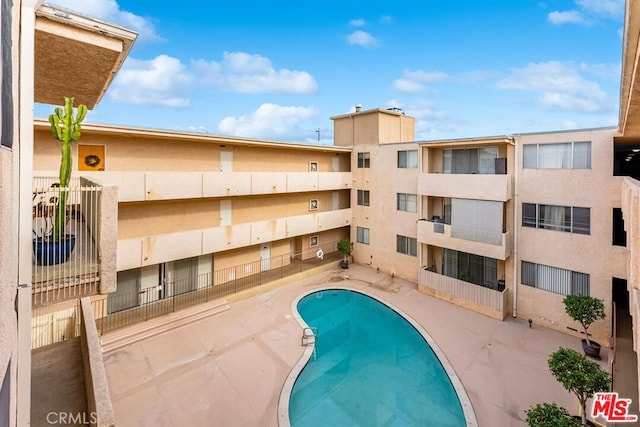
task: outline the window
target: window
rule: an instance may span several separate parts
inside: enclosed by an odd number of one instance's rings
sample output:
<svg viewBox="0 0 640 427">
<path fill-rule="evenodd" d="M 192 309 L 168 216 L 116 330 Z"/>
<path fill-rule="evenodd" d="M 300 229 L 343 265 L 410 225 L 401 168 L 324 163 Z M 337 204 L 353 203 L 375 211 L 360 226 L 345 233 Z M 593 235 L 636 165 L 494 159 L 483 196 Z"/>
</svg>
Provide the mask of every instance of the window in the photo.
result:
<svg viewBox="0 0 640 427">
<path fill-rule="evenodd" d="M 399 168 L 418 168 L 418 150 L 406 150 L 404 151 L 398 151 L 397 166 Z"/>
<path fill-rule="evenodd" d="M 481 147 L 483 148 L 465 149 L 449 149 L 443 150 L 443 173 L 448 174 L 495 174 L 495 160 L 498 155 L 498 147 Z"/>
<path fill-rule="evenodd" d="M 359 153 L 358 154 L 358 162 L 357 167 L 360 168 L 370 168 L 370 152 L 361 152 Z"/>
<path fill-rule="evenodd" d="M 397 235 L 397 252 L 413 256 L 417 256 L 417 239 L 405 236 Z"/>
<path fill-rule="evenodd" d="M 522 226 L 581 234 L 590 234 L 590 208 L 576 207 L 571 207 L 537 204 L 523 203 L 522 216 Z"/>
<path fill-rule="evenodd" d="M 591 142 L 587 141 L 585 142 L 577 142 L 542 144 L 526 144 L 523 148 L 523 168 L 528 169 L 591 169 Z"/>
<path fill-rule="evenodd" d="M 356 238 L 357 242 L 367 244 L 367 246 L 370 242 L 370 232 L 369 228 L 359 227 L 357 227 L 357 234 Z"/>
<path fill-rule="evenodd" d="M 413 194 L 397 193 L 397 210 L 400 211 L 413 212 L 417 212 L 417 195 Z"/>
<path fill-rule="evenodd" d="M 458 251 L 445 248 L 443 248 L 443 275 L 455 278 L 479 285 L 498 289 L 497 269 L 497 260 L 492 258 L 482 256 Z"/>
<path fill-rule="evenodd" d="M 590 278 L 589 274 L 582 273 L 555 267 L 523 261 L 521 262 L 521 280 L 522 284 L 562 295 L 573 295 L 577 294 L 584 295 L 589 295 L 590 291 Z"/>
<path fill-rule="evenodd" d="M 357 204 L 361 206 L 369 206 L 370 202 L 370 192 L 367 190 L 357 190 Z"/>
</svg>

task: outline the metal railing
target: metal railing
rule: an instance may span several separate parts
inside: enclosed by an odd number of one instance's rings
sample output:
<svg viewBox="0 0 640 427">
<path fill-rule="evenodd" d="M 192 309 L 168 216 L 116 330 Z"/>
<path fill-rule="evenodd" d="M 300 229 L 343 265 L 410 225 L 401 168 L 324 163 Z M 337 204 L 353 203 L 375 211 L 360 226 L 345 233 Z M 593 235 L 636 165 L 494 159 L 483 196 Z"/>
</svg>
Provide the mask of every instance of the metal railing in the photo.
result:
<svg viewBox="0 0 640 427">
<path fill-rule="evenodd" d="M 33 288 L 33 305 L 45 304 L 97 293 L 99 278 L 99 248 L 98 216 L 101 193 L 101 187 L 97 185 L 83 185 L 78 178 L 72 179 L 70 186 L 65 188 L 58 186 L 56 178 L 35 178 L 33 190 L 33 272 L 32 276 Z M 57 216 L 59 217 L 60 235 L 64 238 L 54 241 L 53 234 Z M 59 206 L 60 201 L 67 199 L 64 207 Z"/>
<path fill-rule="evenodd" d="M 98 330 L 103 334 L 127 326 L 230 295 L 322 265 L 340 260 L 343 255 L 336 250 L 336 243 L 332 242 L 308 250 L 303 253 L 286 254 L 243 264 L 183 279 L 166 282 L 132 292 L 109 294 L 107 300 L 94 301 L 94 309 Z M 320 248 L 324 254 L 322 259 L 314 256 Z"/>
</svg>

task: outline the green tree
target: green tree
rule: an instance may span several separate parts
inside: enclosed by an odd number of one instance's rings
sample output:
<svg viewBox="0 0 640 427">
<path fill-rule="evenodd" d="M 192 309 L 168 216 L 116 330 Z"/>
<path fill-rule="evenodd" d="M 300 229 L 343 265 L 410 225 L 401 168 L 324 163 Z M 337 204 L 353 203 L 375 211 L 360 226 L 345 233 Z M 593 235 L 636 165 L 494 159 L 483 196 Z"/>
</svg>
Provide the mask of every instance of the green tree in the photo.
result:
<svg viewBox="0 0 640 427">
<path fill-rule="evenodd" d="M 575 418 L 564 408 L 559 406 L 554 402 L 552 403 L 546 403 L 538 404 L 525 412 L 527 425 L 530 427 L 576 427 L 580 426 L 579 421 Z"/>
<path fill-rule="evenodd" d="M 603 301 L 594 297 L 582 295 L 567 295 L 563 301 L 566 313 L 574 320 L 580 323 L 584 331 L 587 345 L 591 346 L 588 333 L 588 327 L 597 320 L 605 318 L 605 307 Z"/>
<path fill-rule="evenodd" d="M 582 421 L 583 426 L 587 426 L 586 411 L 586 403 L 589 398 L 593 397 L 595 393 L 609 391 L 611 383 L 611 376 L 596 363 L 588 359 L 583 355 L 572 349 L 562 347 L 550 355 L 548 362 L 549 369 L 558 382 L 562 384 L 564 388 L 575 395 L 578 399 L 581 411 Z"/>
</svg>

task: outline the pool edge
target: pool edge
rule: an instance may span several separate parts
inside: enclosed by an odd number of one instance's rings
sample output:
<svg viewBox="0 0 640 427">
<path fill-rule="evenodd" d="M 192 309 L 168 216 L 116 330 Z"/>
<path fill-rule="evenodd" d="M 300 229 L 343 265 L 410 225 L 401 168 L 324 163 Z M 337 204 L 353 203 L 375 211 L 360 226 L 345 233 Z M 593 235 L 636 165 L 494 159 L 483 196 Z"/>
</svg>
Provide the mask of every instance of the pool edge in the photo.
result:
<svg viewBox="0 0 640 427">
<path fill-rule="evenodd" d="M 324 286 L 307 291 L 297 297 L 292 301 L 290 306 L 292 315 L 303 329 L 309 327 L 299 314 L 297 307 L 300 300 L 309 295 L 320 291 L 333 290 L 345 290 L 359 293 L 376 300 L 390 308 L 401 316 L 417 330 L 433 351 L 447 375 L 455 391 L 462 408 L 467 427 L 478 427 L 478 422 L 471 401 L 460 379 L 446 356 L 423 326 L 407 313 L 395 305 L 382 298 L 365 291 L 344 286 Z M 278 427 L 290 427 L 289 410 L 289 401 L 295 382 L 313 354 L 315 343 L 306 346 L 302 356 L 292 368 L 283 385 L 278 402 Z"/>
</svg>

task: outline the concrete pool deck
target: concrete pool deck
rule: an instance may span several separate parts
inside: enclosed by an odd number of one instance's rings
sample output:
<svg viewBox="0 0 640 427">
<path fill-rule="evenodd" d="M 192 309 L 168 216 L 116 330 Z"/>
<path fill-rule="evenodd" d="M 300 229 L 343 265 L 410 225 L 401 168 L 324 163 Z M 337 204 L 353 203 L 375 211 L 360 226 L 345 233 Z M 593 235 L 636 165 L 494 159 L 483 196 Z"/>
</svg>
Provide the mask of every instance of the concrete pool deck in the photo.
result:
<svg viewBox="0 0 640 427">
<path fill-rule="evenodd" d="M 351 265 L 348 270 L 333 269 L 278 287 L 261 286 L 243 299 L 228 298 L 230 309 L 215 315 L 143 340 L 105 355 L 105 363 L 117 426 L 245 426 L 276 427 L 278 423 L 278 402 L 284 382 L 306 348 L 301 345 L 302 330 L 291 312 L 291 302 L 304 293 L 334 285 L 364 291 L 391 303 L 416 320 L 431 336 L 445 355 L 460 379 L 470 399 L 480 426 L 524 426 L 525 410 L 537 403 L 554 401 L 577 414 L 577 400 L 552 377 L 547 366 L 548 356 L 562 345 L 582 352 L 580 339 L 533 324 L 531 329 L 525 320 L 509 318 L 501 322 L 420 293 L 415 284 L 357 265 Z M 607 370 L 605 353 L 601 365 Z"/>
</svg>

